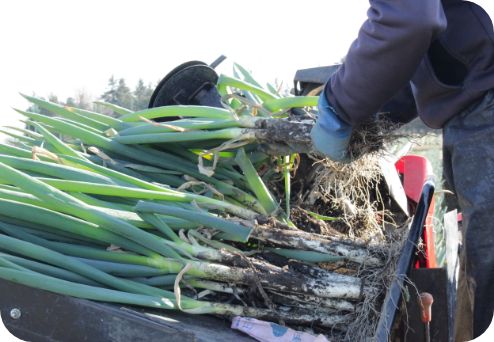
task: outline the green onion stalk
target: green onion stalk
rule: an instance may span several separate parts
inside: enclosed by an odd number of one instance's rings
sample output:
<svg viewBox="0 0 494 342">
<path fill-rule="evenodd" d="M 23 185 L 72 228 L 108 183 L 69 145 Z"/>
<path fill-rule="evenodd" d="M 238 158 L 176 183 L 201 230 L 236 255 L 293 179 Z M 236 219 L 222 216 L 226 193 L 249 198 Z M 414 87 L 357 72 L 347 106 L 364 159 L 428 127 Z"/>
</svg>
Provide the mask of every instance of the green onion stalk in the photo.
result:
<svg viewBox="0 0 494 342">
<path fill-rule="evenodd" d="M 287 97 L 265 101 L 262 106 L 273 113 L 280 111 L 292 108 L 313 107 L 317 106 L 319 96 L 296 96 L 294 97 Z"/>
<path fill-rule="evenodd" d="M 112 276 L 86 263 L 84 263 L 73 257 L 68 257 L 44 247 L 4 235 L 0 234 L 0 249 L 6 251 L 22 255 L 29 258 L 37 260 L 72 271 L 99 283 L 109 286 L 116 289 L 143 294 L 167 295 L 161 291 L 161 290 L 128 280 Z"/>
<path fill-rule="evenodd" d="M 191 267 L 189 275 L 212 280 L 245 284 L 250 284 L 255 277 L 267 288 L 278 290 L 288 290 L 292 292 L 310 294 L 322 297 L 333 298 L 358 298 L 362 295 L 361 290 L 361 284 L 357 282 L 352 284 L 347 282 L 341 284 L 335 283 L 333 279 L 327 281 L 305 277 L 294 280 L 292 274 L 272 266 L 268 275 L 262 276 L 253 274 L 252 270 L 233 267 L 217 264 L 194 261 L 188 261 Z M 95 276 L 91 277 L 87 270 L 76 262 L 74 266 L 68 267 L 73 264 L 74 260 L 64 260 L 55 252 L 39 246 L 4 236 L 0 236 L 0 248 L 25 255 L 29 257 L 47 261 L 52 264 L 66 268 L 97 281 L 105 281 L 105 277 L 101 278 L 98 272 Z M 169 273 L 179 273 L 184 265 L 181 261 L 165 258 L 151 258 L 119 252 L 119 253 L 100 251 L 100 261 L 102 255 L 109 255 L 120 262 L 134 263 L 139 262 L 149 266 L 157 265 L 159 269 L 165 269 Z M 120 286 L 134 286 L 131 284 L 116 284 Z"/>
<path fill-rule="evenodd" d="M 349 261 L 372 267 L 379 267 L 383 265 L 383 260 L 379 257 L 373 254 L 372 251 L 364 246 L 360 246 L 343 241 L 333 240 L 328 236 L 323 236 L 306 232 L 299 230 L 285 230 L 277 228 L 271 228 L 267 229 L 259 226 L 252 232 L 252 238 L 260 241 L 272 243 L 279 246 L 318 252 L 333 255 L 345 257 Z"/>
<path fill-rule="evenodd" d="M 20 94 L 29 101 L 40 107 L 58 115 L 66 119 L 83 124 L 94 129 L 98 130 L 103 131 L 109 127 L 105 124 L 99 121 L 77 113 L 71 110 L 70 107 L 61 106 L 61 105 L 47 101 L 31 96 Z"/>
<path fill-rule="evenodd" d="M 262 87 L 259 82 L 257 82 L 251 73 L 245 68 L 241 65 L 237 63 L 233 64 L 234 73 L 236 74 L 236 78 L 241 78 L 238 76 L 242 75 L 241 76 L 245 82 L 249 83 L 259 88 L 263 88 Z"/>
<path fill-rule="evenodd" d="M 255 214 L 250 211 L 227 202 L 204 196 L 183 192 L 171 190 L 161 189 L 163 191 L 157 191 L 127 187 L 117 185 L 94 183 L 77 181 L 53 179 L 49 178 L 37 178 L 41 181 L 57 189 L 67 192 L 78 192 L 87 194 L 100 195 L 129 198 L 142 199 L 158 200 L 174 202 L 182 202 L 189 203 L 194 202 L 201 205 L 209 206 L 213 208 L 226 211 L 243 218 L 254 218 Z"/>
<path fill-rule="evenodd" d="M 71 196 L 55 188 L 10 167 L 0 162 L 1 178 L 5 179 L 14 185 L 26 191 L 47 202 L 58 206 L 60 211 L 97 224 L 104 229 L 137 243 L 163 255 L 167 255 L 169 249 L 163 245 L 161 238 L 143 231 L 129 223 L 125 221 L 98 210 Z M 242 227 L 238 223 L 236 231 L 228 231 L 228 233 L 241 241 L 247 241 L 251 229 Z"/>
<path fill-rule="evenodd" d="M 215 251 L 214 249 L 202 247 L 198 245 L 191 245 L 182 241 L 169 226 L 177 226 L 182 227 L 186 225 L 175 222 L 182 219 L 187 223 L 192 223 L 191 227 L 195 227 L 205 224 L 232 234 L 249 234 L 250 228 L 242 228 L 237 224 L 207 215 L 198 213 L 190 212 L 183 209 L 175 209 L 185 213 L 181 217 L 173 216 L 156 216 L 149 214 L 138 212 L 146 220 L 141 223 L 149 222 L 146 228 L 156 228 L 165 234 L 170 241 L 162 240 L 163 244 L 171 249 L 167 252 L 166 256 L 182 259 L 179 254 L 196 257 L 203 259 L 217 261 L 221 261 L 223 258 L 222 254 Z M 39 218 L 45 218 L 48 213 L 57 218 L 67 218 L 53 211 L 56 207 L 51 207 L 44 202 L 31 195 L 7 190 L 3 191 L 0 206 L 4 200 L 3 205 L 0 209 L 5 209 L 5 212 L 0 212 L 15 218 L 21 211 L 26 213 L 35 212 Z M 77 220 L 64 230 L 66 231 L 92 238 L 100 238 L 104 241 L 110 244 L 116 244 L 135 250 L 135 244 L 130 243 L 120 237 L 98 230 L 90 231 L 84 231 L 78 230 L 79 226 Z M 61 228 L 61 226 L 50 221 L 50 224 Z M 128 214 L 138 217 L 133 211 Z M 139 223 L 134 217 L 132 222 Z M 12 202 L 12 200 L 16 200 L 21 202 Z M 136 251 L 142 251 L 138 247 Z M 12 203 L 11 207 L 6 205 Z M 116 212 L 109 212 L 114 215 Z M 155 206 L 159 204 L 153 203 Z M 177 214 L 173 210 L 172 213 Z M 215 242 L 217 245 L 221 243 Z"/>
<path fill-rule="evenodd" d="M 229 110 L 215 107 L 197 106 L 186 106 L 179 105 L 175 106 L 170 106 L 156 107 L 135 112 L 125 115 L 120 118 L 123 122 L 133 122 L 142 120 L 142 118 L 147 119 L 152 119 L 168 117 L 175 117 L 180 116 L 197 118 L 220 119 L 231 119 L 235 118 L 235 114 Z"/>
<path fill-rule="evenodd" d="M 254 132 L 248 132 L 240 128 L 227 128 L 229 129 L 224 129 L 208 131 L 204 131 L 200 130 L 196 131 L 162 133 L 155 133 L 131 135 L 117 136 L 113 139 L 116 141 L 123 144 L 137 144 L 160 143 L 202 141 L 215 139 L 230 140 L 238 138 L 239 140 L 250 141 L 255 141 L 255 136 Z"/>
<path fill-rule="evenodd" d="M 36 272 L 21 270 L 10 267 L 0 267 L 0 278 L 22 284 L 28 286 L 33 286 L 45 290 L 75 297 L 107 302 L 112 302 L 153 308 L 173 310 L 179 309 L 187 313 L 194 314 L 216 314 L 228 316 L 246 316 L 272 320 L 281 318 L 288 322 L 303 324 L 308 324 L 312 322 L 312 319 L 317 319 L 321 326 L 331 327 L 337 324 L 348 324 L 348 319 L 341 315 L 329 314 L 326 311 L 316 315 L 300 310 L 296 313 L 279 310 L 275 311 L 264 309 L 225 304 L 194 300 L 181 296 L 180 301 L 164 297 L 138 294 L 120 291 L 76 283 L 44 275 Z"/>
<path fill-rule="evenodd" d="M 4 128 L 20 132 L 24 135 L 28 137 L 32 138 L 36 140 L 40 140 L 43 136 L 42 135 L 31 130 L 17 127 L 11 126 L 4 126 Z"/>
<path fill-rule="evenodd" d="M 260 87 L 247 82 L 243 81 L 239 79 L 222 74 L 219 78 L 216 86 L 220 89 L 224 89 L 225 87 L 229 87 L 247 91 L 259 97 L 262 101 L 273 100 L 277 98 L 276 96 L 266 91 Z"/>
<path fill-rule="evenodd" d="M 282 157 L 283 159 L 283 175 L 284 179 L 285 195 L 285 211 L 287 216 L 287 220 L 290 220 L 290 216 L 291 208 L 290 210 L 291 188 L 291 176 L 290 171 L 292 163 L 291 162 L 291 157 L 289 155 Z"/>
<path fill-rule="evenodd" d="M 252 196 L 241 190 L 227 183 L 212 178 L 200 173 L 193 164 L 171 154 L 160 151 L 143 148 L 138 149 L 121 144 L 116 141 L 113 141 L 101 135 L 94 133 L 70 123 L 60 121 L 56 119 L 33 113 L 19 111 L 20 113 L 38 121 L 46 123 L 62 133 L 69 134 L 82 140 L 87 144 L 94 145 L 145 163 L 168 169 L 179 171 L 192 177 L 210 183 L 219 191 L 226 195 L 231 196 L 242 204 L 260 211 L 261 214 L 265 214 L 261 206 L 257 204 L 257 200 Z"/>
<path fill-rule="evenodd" d="M 125 115 L 133 113 L 134 112 L 128 109 L 117 105 L 112 103 L 110 103 L 103 101 L 95 101 L 94 103 L 110 109 L 114 111 L 116 113 L 120 115 Z"/>
<path fill-rule="evenodd" d="M 117 180 L 115 180 L 102 174 L 65 165 L 57 164 L 50 162 L 43 161 L 0 154 L 0 162 L 13 168 L 27 172 L 28 171 L 52 177 L 69 180 L 90 182 L 106 184 L 122 184 Z"/>
<path fill-rule="evenodd" d="M 66 107 L 67 109 L 80 115 L 85 116 L 107 126 L 108 127 L 115 128 L 124 127 L 125 125 L 122 121 L 116 118 L 103 114 L 83 109 L 81 109 L 73 107 Z"/>
<path fill-rule="evenodd" d="M 157 133 L 184 132 L 202 130 L 207 130 L 222 129 L 226 128 L 251 126 L 251 120 L 244 118 L 226 120 L 224 119 L 216 119 L 196 118 L 192 119 L 184 119 L 169 121 L 165 123 L 158 123 L 150 124 L 145 122 L 135 126 L 118 131 L 118 135 L 121 136 Z"/>
<path fill-rule="evenodd" d="M 32 125 L 42 134 L 43 138 L 53 146 L 59 153 L 81 159 L 85 158 L 78 152 L 74 150 L 54 135 L 42 125 L 35 122 L 31 122 L 31 126 Z"/>
<path fill-rule="evenodd" d="M 80 238 L 73 235 L 58 232 L 54 233 L 52 231 L 40 228 L 38 229 L 32 228 L 28 228 L 29 224 L 25 224 L 25 227 L 19 228 L 24 232 L 32 234 L 33 236 L 42 238 L 51 241 L 56 242 L 60 242 L 70 244 L 81 244 L 87 246 L 91 246 L 95 248 L 107 248 L 108 245 L 103 242 L 99 241 L 89 240 Z M 19 221 L 17 220 L 9 219 L 5 217 L 0 217 L 2 224 L 17 223 L 18 225 Z M 12 234 L 8 235 L 16 236 Z M 28 241 L 23 238 L 21 239 Z"/>
<path fill-rule="evenodd" d="M 6 130 L 0 129 L 0 133 L 1 133 L 17 140 L 21 142 L 29 144 L 33 144 L 37 143 L 38 140 L 33 138 L 28 137 L 21 134 L 17 134 Z"/>
<path fill-rule="evenodd" d="M 89 110 L 64 106 L 23 94 L 31 103 L 54 114 L 50 116 L 18 110 L 26 119 L 26 126 L 35 130 L 1 131 L 16 139 L 16 147 L 0 143 L 0 278 L 62 294 L 95 300 L 200 314 L 211 313 L 229 316 L 237 315 L 302 324 L 314 324 L 326 327 L 347 323 L 351 317 L 338 314 L 355 312 L 362 297 L 373 299 L 378 291 L 355 276 L 338 274 L 318 267 L 319 263 L 356 264 L 378 268 L 384 263 L 371 249 L 337 238 L 307 233 L 297 229 L 290 221 L 291 178 L 290 171 L 296 155 L 282 156 L 281 183 L 285 188 L 284 206 L 273 194 L 269 186 L 273 180 L 277 160 L 259 149 L 267 146 L 277 131 L 275 121 L 290 114 L 290 108 L 309 108 L 317 106 L 318 96 L 283 97 L 272 85 L 261 86 L 244 67 L 234 65 L 235 77 L 220 75 L 217 86 L 225 107 L 183 106 L 166 106 L 134 111 L 110 103 L 96 102 L 100 106 L 117 114 L 116 118 Z M 248 307 L 248 294 L 257 289 L 262 294 L 268 309 Z M 229 295 L 245 305 L 239 306 L 213 302 Z M 198 296 L 209 301 L 189 299 L 190 289 L 203 290 Z M 296 267 L 286 267 L 268 262 L 270 258 Z M 316 219 L 333 220 L 327 217 L 308 213 Z M 165 123 L 151 120 L 173 118 Z"/>
<path fill-rule="evenodd" d="M 274 215 L 278 210 L 279 206 L 265 184 L 259 176 L 255 168 L 248 157 L 244 149 L 240 148 L 237 152 L 235 160 L 243 172 L 247 182 L 252 190 L 255 194 L 261 204 L 268 214 Z"/>
<path fill-rule="evenodd" d="M 96 286 L 100 286 L 102 285 L 86 277 L 80 276 L 79 274 L 57 267 L 46 264 L 28 259 L 3 253 L 0 253 L 0 260 L 7 260 L 21 267 L 25 270 L 29 270 L 58 278 L 65 280 L 83 284 Z"/>
<path fill-rule="evenodd" d="M 147 248 L 137 243 L 105 229 L 99 229 L 98 225 L 55 211 L 24 203 L 0 198 L 0 215 L 15 220 L 21 220 L 32 224 L 31 226 L 43 228 L 44 227 L 50 227 L 52 231 L 62 231 L 92 241 L 102 241 L 109 245 L 113 244 L 137 253 L 150 256 L 156 256 L 156 254 Z"/>
</svg>

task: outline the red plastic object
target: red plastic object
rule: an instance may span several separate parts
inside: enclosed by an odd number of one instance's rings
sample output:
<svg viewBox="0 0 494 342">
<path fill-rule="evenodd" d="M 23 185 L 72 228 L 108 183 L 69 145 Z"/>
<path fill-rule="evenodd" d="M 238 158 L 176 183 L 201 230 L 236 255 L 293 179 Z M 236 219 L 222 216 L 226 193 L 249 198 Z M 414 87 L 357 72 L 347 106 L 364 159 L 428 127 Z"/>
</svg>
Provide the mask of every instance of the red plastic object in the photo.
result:
<svg viewBox="0 0 494 342">
<path fill-rule="evenodd" d="M 433 175 L 430 163 L 425 157 L 414 155 L 408 155 L 401 158 L 395 164 L 397 171 L 401 174 L 403 182 L 403 186 L 407 197 L 413 206 L 417 204 L 420 198 L 423 185 L 424 185 L 425 181 Z M 435 251 L 435 241 L 433 228 L 434 198 L 433 198 L 431 203 L 429 209 L 424 228 L 423 239 L 425 256 L 417 262 L 416 267 L 419 268 L 433 268 L 437 267 L 437 261 Z"/>
<path fill-rule="evenodd" d="M 433 296 L 429 293 L 425 292 L 421 292 L 419 296 L 420 303 L 422 311 L 422 313 L 421 318 L 423 323 L 430 323 L 432 319 L 432 313 L 431 308 L 434 301 Z"/>
</svg>

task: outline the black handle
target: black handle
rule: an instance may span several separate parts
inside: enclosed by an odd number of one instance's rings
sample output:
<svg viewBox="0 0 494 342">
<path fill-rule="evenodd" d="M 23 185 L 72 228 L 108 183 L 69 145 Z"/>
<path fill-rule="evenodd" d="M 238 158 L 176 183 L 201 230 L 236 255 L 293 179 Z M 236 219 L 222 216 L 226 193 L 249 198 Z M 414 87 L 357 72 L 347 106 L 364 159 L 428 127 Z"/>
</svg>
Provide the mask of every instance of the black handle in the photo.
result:
<svg viewBox="0 0 494 342">
<path fill-rule="evenodd" d="M 405 278 L 414 263 L 413 256 L 416 250 L 419 240 L 422 235 L 425 223 L 434 191 L 435 186 L 432 180 L 427 180 L 422 189 L 422 193 L 419 201 L 416 210 L 407 239 L 404 245 L 397 264 L 396 276 L 388 292 L 382 308 L 381 314 L 375 336 L 375 341 L 382 342 L 388 341 L 395 318 L 396 314 L 399 309 L 399 305 L 401 298 L 401 293 Z"/>
</svg>

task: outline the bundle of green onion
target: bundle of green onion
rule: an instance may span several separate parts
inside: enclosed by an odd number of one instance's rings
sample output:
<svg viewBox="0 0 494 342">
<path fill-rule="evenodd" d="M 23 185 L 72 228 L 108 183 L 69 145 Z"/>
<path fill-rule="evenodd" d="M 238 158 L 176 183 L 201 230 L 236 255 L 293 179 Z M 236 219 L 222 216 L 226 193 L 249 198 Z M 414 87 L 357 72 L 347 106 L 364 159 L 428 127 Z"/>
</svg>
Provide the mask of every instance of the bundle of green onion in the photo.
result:
<svg viewBox="0 0 494 342">
<path fill-rule="evenodd" d="M 290 156 L 273 157 L 259 151 L 255 131 L 257 121 L 269 118 L 283 118 L 289 109 L 296 107 L 309 108 L 316 105 L 316 97 L 282 97 L 272 88 L 265 90 L 237 65 L 237 78 L 222 76 L 217 86 L 224 99 L 224 108 L 189 106 L 160 107 L 134 112 L 111 104 L 99 103 L 119 114 L 117 118 L 90 111 L 67 107 L 29 96 L 23 96 L 37 106 L 51 112 L 50 116 L 19 110 L 30 130 L 2 131 L 9 134 L 12 143 L 0 145 L 0 278 L 63 294 L 96 300 L 203 314 L 238 315 L 325 327 L 344 324 L 360 299 L 375 292 L 374 288 L 364 286 L 359 278 L 328 271 L 318 267 L 318 263 L 350 262 L 379 267 L 383 262 L 364 247 L 298 230 L 290 221 Z M 280 160 L 286 195 L 284 199 L 276 198 L 267 186 Z M 179 116 L 179 119 L 162 123 L 152 119 Z M 278 263 L 268 261 L 266 254 L 277 255 Z M 270 226 L 258 222 L 275 222 Z M 283 267 L 292 263 L 298 267 Z M 268 171 L 260 175 L 260 168 Z"/>
</svg>

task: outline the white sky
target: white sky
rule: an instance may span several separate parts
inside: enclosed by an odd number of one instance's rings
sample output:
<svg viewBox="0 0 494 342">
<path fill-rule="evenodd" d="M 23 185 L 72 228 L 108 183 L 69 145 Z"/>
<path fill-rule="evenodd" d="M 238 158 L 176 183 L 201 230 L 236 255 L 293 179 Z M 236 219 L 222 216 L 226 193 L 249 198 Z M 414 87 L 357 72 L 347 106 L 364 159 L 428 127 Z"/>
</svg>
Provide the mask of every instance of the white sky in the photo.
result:
<svg viewBox="0 0 494 342">
<path fill-rule="evenodd" d="M 290 83 L 297 69 L 331 64 L 340 60 L 346 53 L 366 15 L 368 0 L 316 0 L 294 1 L 262 0 L 238 1 L 209 0 L 153 1 L 147 0 L 133 1 L 88 0 L 56 1 L 17 0 L 0 2 L 1 55 L 0 60 L 0 126 L 11 125 L 19 119 L 10 107 L 26 108 L 28 104 L 21 98 L 18 92 L 43 96 L 53 93 L 63 100 L 82 89 L 96 97 L 103 93 L 110 75 L 125 78 L 132 89 L 139 78 L 155 83 L 176 65 L 189 60 L 212 61 L 221 54 L 227 55 L 229 63 L 220 66 L 219 71 L 230 73 L 232 60 L 251 70 L 262 81 L 271 81 L 277 78 Z M 480 4 L 494 17 L 494 0 L 474 0 Z"/>
</svg>

